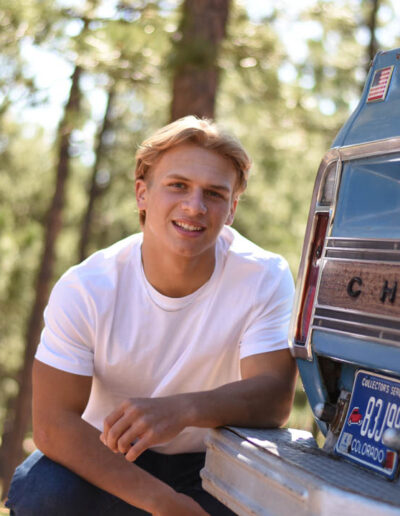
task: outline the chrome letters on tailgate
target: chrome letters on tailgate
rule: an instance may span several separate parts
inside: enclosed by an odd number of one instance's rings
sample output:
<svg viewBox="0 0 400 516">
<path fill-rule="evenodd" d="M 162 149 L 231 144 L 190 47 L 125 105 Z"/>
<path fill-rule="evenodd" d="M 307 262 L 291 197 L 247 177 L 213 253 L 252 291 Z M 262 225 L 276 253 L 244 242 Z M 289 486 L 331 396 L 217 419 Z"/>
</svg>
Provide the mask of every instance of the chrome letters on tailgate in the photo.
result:
<svg viewBox="0 0 400 516">
<path fill-rule="evenodd" d="M 329 238 L 327 247 L 319 287 L 312 327 L 369 338 L 400 346 L 400 242 L 372 240 L 362 241 L 357 240 Z"/>
</svg>

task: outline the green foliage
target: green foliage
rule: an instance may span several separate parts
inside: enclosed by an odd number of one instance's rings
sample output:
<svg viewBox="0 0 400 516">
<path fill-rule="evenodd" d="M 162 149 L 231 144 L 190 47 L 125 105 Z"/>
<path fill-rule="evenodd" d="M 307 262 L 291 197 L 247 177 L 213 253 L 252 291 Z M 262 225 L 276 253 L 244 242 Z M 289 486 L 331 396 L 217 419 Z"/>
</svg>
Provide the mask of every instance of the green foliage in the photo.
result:
<svg viewBox="0 0 400 516">
<path fill-rule="evenodd" d="M 33 280 L 38 264 L 41 252 L 44 214 L 47 208 L 48 193 L 43 186 L 52 183 L 52 164 L 43 159 L 43 156 L 51 157 L 51 151 L 44 141 L 42 132 L 39 131 L 28 137 L 23 134 L 23 127 L 15 123 L 3 118 L 3 138 L 7 140 L 0 153 L 0 269 L 2 273 L 0 279 L 0 311 L 2 315 L 0 319 L 0 424 L 3 420 L 5 405 L 8 398 L 16 393 L 17 387 L 15 376 L 20 367 L 24 343 L 25 325 L 33 298 Z"/>
</svg>

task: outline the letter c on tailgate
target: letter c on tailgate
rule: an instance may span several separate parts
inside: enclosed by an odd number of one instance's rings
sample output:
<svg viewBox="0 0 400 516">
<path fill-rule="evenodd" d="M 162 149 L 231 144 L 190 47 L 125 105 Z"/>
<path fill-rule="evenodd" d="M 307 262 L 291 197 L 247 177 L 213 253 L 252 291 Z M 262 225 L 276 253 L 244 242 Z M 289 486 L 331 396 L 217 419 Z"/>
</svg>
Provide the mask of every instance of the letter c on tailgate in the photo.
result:
<svg viewBox="0 0 400 516">
<path fill-rule="evenodd" d="M 357 284 L 361 287 L 363 283 L 361 278 L 359 277 L 353 277 L 349 282 L 347 286 L 347 292 L 350 297 L 358 298 L 357 297 L 362 293 L 361 289 L 355 290 L 354 289 L 354 285 Z"/>
</svg>

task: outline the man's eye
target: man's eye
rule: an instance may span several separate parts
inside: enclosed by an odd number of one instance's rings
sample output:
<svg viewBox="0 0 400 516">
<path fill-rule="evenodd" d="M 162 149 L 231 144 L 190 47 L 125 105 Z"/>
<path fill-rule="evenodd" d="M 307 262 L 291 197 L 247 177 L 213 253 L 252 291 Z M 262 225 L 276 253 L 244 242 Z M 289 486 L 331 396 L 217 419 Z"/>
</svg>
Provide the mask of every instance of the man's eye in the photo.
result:
<svg viewBox="0 0 400 516">
<path fill-rule="evenodd" d="M 171 183 L 169 186 L 173 188 L 180 189 L 181 189 L 185 188 L 185 184 L 180 182 L 173 182 L 175 183 Z"/>
<path fill-rule="evenodd" d="M 209 190 L 205 193 L 211 197 L 218 198 L 223 198 L 223 197 L 219 192 L 211 190 Z"/>
</svg>

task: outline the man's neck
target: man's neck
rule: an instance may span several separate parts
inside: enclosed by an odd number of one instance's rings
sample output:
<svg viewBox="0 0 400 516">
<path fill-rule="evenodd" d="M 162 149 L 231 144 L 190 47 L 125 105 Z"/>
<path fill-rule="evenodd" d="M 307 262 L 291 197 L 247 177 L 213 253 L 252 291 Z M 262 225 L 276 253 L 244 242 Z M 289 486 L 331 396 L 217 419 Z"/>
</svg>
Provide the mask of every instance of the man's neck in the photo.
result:
<svg viewBox="0 0 400 516">
<path fill-rule="evenodd" d="M 208 253 L 202 256 L 189 258 L 165 253 L 162 255 L 155 253 L 149 247 L 144 240 L 142 247 L 142 260 L 144 272 L 147 279 L 152 286 L 163 295 L 176 298 L 186 296 L 197 290 L 209 280 L 214 270 L 215 264 L 215 249 L 210 249 Z"/>
</svg>

